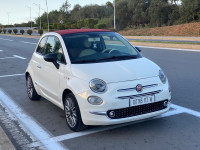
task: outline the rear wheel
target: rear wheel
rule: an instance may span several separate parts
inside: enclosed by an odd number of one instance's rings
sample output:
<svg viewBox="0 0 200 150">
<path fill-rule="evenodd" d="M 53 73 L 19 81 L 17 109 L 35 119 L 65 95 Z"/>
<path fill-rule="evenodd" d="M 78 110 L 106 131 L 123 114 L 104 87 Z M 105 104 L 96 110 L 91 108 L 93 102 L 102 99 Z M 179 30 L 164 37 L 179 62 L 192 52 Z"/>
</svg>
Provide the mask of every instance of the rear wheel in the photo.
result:
<svg viewBox="0 0 200 150">
<path fill-rule="evenodd" d="M 87 126 L 83 124 L 81 116 L 79 107 L 76 99 L 74 95 L 70 93 L 71 94 L 69 94 L 65 97 L 64 106 L 64 110 L 66 118 L 66 121 L 69 128 L 74 131 L 81 131 L 87 128 Z"/>
<path fill-rule="evenodd" d="M 28 75 L 26 79 L 26 83 L 27 93 L 30 100 L 39 100 L 41 97 L 42 96 L 38 95 L 35 89 L 34 85 L 32 81 L 32 79 L 30 75 Z"/>
</svg>

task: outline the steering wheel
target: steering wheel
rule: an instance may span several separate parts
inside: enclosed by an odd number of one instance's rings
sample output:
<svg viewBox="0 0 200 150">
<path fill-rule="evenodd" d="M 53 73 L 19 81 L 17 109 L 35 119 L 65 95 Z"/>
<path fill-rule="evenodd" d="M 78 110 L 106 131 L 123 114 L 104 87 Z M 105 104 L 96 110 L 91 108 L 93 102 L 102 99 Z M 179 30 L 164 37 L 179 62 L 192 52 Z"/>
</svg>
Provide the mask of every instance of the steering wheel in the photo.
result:
<svg viewBox="0 0 200 150">
<path fill-rule="evenodd" d="M 101 52 L 103 53 L 109 53 L 110 54 L 116 52 L 120 52 L 118 50 L 114 49 L 106 49 Z"/>
</svg>

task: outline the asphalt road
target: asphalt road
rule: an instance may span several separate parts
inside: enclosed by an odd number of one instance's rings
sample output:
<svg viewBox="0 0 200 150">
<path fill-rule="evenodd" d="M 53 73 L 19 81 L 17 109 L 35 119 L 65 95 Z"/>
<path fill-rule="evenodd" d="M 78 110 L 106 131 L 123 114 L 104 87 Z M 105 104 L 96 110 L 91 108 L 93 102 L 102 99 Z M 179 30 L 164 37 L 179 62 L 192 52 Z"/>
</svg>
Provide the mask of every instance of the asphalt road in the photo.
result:
<svg viewBox="0 0 200 150">
<path fill-rule="evenodd" d="M 171 49 L 153 48 L 142 47 L 142 55 L 154 61 L 164 70 L 170 82 L 172 94 L 172 110 L 164 115 L 151 119 L 114 126 L 92 127 L 85 131 L 77 133 L 70 131 L 66 124 L 64 114 L 62 110 L 44 99 L 40 101 L 30 101 L 26 93 L 24 73 L 29 61 L 36 46 L 38 39 L 15 37 L 0 35 L 0 125 L 5 131 L 17 149 L 47 149 L 96 150 L 137 150 L 141 149 L 146 150 L 161 150 L 165 149 L 176 150 L 200 150 L 200 132 L 199 128 L 200 124 L 200 63 L 200 51 L 184 51 Z"/>
</svg>

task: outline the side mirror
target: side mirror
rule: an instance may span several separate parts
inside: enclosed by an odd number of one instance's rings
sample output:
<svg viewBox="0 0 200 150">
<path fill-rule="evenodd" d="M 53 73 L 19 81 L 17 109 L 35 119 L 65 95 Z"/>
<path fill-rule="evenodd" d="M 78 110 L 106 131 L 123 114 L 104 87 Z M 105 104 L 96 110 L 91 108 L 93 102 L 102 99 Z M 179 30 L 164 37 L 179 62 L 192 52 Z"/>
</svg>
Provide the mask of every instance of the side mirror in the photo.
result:
<svg viewBox="0 0 200 150">
<path fill-rule="evenodd" d="M 141 51 L 142 50 L 138 47 L 135 47 L 140 53 Z"/>
<path fill-rule="evenodd" d="M 59 68 L 59 64 L 57 62 L 57 54 L 53 53 L 48 53 L 50 54 L 46 54 L 44 57 L 44 60 L 48 62 L 52 62 L 58 70 Z"/>
</svg>

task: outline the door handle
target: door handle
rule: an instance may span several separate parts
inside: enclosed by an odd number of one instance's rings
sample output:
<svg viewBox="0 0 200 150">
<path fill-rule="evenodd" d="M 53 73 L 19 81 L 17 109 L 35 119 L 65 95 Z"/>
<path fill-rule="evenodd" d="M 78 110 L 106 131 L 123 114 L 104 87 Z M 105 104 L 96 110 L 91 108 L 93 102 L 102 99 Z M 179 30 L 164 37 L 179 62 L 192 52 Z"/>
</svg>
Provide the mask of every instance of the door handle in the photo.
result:
<svg viewBox="0 0 200 150">
<path fill-rule="evenodd" d="M 41 69 L 41 67 L 42 66 L 38 65 L 37 68 Z"/>
</svg>

